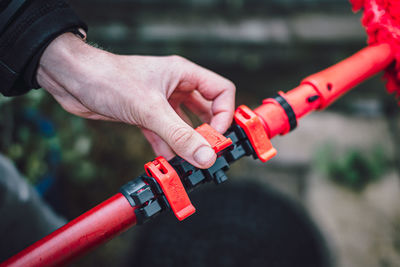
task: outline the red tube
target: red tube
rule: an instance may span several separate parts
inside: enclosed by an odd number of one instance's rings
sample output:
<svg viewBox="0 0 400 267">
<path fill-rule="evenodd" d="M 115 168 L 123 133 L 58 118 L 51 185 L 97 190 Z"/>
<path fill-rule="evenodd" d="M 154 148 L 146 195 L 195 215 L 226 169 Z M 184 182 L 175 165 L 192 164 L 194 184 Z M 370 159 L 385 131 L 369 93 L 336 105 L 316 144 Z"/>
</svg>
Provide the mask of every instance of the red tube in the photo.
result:
<svg viewBox="0 0 400 267">
<path fill-rule="evenodd" d="M 85 213 L 65 225 L 4 262 L 0 264 L 1 267 L 8 266 L 19 266 L 23 267 L 44 266 L 62 266 L 93 248 L 107 241 L 136 224 L 136 219 L 134 209 L 122 194 L 118 193 L 112 197 Z"/>
<path fill-rule="evenodd" d="M 321 104 L 320 108 L 325 108 L 345 93 L 367 79 L 386 68 L 394 59 L 394 48 L 390 45 L 386 43 L 370 46 L 363 49 L 342 61 L 322 71 L 307 77 L 300 83 L 312 85 L 321 97 Z"/>
<path fill-rule="evenodd" d="M 322 71 L 312 75 L 304 79 L 299 86 L 286 93 L 280 92 L 280 95 L 289 103 L 298 120 L 313 110 L 325 108 L 345 93 L 359 84 L 387 67 L 394 60 L 394 49 L 388 44 L 381 44 L 374 46 L 366 47 L 350 57 Z M 285 111 L 279 103 L 273 99 L 269 98 L 264 100 L 262 105 L 255 109 L 254 111 L 261 119 L 270 139 L 279 134 L 286 134 L 290 129 L 288 118 Z"/>
</svg>

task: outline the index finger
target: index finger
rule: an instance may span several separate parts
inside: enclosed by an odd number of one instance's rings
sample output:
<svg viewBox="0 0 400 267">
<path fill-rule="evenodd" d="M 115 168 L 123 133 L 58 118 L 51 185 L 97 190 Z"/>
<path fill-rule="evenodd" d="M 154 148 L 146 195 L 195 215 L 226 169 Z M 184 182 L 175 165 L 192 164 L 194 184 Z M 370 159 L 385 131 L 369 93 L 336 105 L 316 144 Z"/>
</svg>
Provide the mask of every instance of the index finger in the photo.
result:
<svg viewBox="0 0 400 267">
<path fill-rule="evenodd" d="M 212 102 L 211 108 L 212 116 L 210 123 L 212 127 L 221 133 L 224 133 L 228 128 L 232 122 L 235 104 L 235 93 L 236 89 L 234 84 L 227 79 L 209 70 L 203 68 L 194 64 L 196 69 L 189 73 L 191 81 L 196 81 L 197 83 L 196 90 L 206 99 Z"/>
</svg>

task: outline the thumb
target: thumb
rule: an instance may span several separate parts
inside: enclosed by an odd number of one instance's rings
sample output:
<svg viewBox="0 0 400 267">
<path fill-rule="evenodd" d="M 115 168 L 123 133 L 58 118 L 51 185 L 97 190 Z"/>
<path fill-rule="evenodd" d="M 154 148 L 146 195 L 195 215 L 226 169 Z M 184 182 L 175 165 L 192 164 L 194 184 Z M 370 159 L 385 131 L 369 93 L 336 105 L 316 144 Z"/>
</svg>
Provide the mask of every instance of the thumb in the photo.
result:
<svg viewBox="0 0 400 267">
<path fill-rule="evenodd" d="M 144 126 L 148 129 L 154 132 L 159 136 L 171 147 L 174 152 L 193 165 L 203 169 L 211 167 L 214 163 L 216 159 L 216 154 L 207 141 L 197 132 L 185 122 L 178 115 L 169 104 L 166 100 L 165 103 L 159 105 L 154 109 L 150 118 L 146 121 Z"/>
</svg>

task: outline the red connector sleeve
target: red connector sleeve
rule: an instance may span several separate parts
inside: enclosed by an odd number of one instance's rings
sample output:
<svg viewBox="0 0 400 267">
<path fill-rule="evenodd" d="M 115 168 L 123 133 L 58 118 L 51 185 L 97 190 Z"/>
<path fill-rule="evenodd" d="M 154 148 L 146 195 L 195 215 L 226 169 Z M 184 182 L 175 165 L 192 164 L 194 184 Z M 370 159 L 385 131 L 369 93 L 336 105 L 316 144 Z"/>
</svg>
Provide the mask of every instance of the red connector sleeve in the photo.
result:
<svg viewBox="0 0 400 267">
<path fill-rule="evenodd" d="M 280 95 L 286 100 L 293 110 L 297 119 L 302 117 L 312 111 L 325 108 L 351 89 L 365 80 L 386 68 L 394 60 L 394 48 L 388 44 L 381 44 L 374 46 L 366 47 L 355 54 L 332 66 L 322 71 L 307 77 L 303 80 L 299 86 L 286 93 L 280 92 Z M 269 98 L 264 100 L 262 105 L 255 109 L 254 111 L 262 120 L 266 131 L 270 139 L 279 134 L 283 135 L 290 131 L 290 127 L 287 114 L 280 104 L 272 98 Z"/>
</svg>

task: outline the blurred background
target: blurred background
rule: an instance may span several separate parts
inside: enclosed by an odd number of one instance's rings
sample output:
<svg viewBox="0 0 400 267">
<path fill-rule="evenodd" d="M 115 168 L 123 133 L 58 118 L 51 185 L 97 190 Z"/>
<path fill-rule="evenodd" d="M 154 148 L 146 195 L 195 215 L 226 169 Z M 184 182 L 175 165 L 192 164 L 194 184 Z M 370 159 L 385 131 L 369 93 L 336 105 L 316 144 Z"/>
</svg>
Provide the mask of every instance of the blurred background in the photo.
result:
<svg viewBox="0 0 400 267">
<path fill-rule="evenodd" d="M 132 229 L 79 260 L 74 266 L 238 266 L 249 265 L 286 266 L 400 266 L 400 168 L 399 113 L 396 99 L 386 93 L 382 79 L 378 76 L 363 84 L 323 112 L 314 113 L 300 121 L 297 129 L 288 135 L 272 140 L 279 154 L 266 165 L 251 159 L 244 159 L 234 165 L 228 173 L 230 180 L 217 188 L 213 185 L 194 195 L 192 202 L 199 212 L 180 224 L 170 215 L 161 216 L 148 225 Z M 181 55 L 232 80 L 237 86 L 237 104 L 245 104 L 253 108 L 261 104 L 262 99 L 273 95 L 279 90 L 287 91 L 297 86 L 301 79 L 350 55 L 366 45 L 366 35 L 360 23 L 361 14 L 354 14 L 347 0 L 145 0 L 70 0 L 71 5 L 89 26 L 88 40 L 111 52 L 127 54 L 156 55 Z M 12 98 L 0 97 L 0 152 L 14 161 L 18 168 L 59 214 L 68 219 L 74 218 L 116 192 L 120 186 L 143 172 L 143 164 L 155 157 L 138 128 L 123 124 L 85 120 L 67 113 L 44 90 L 35 90 L 22 97 Z"/>
</svg>

